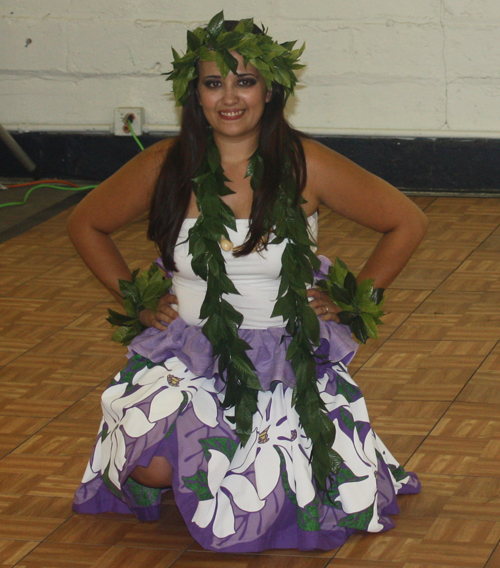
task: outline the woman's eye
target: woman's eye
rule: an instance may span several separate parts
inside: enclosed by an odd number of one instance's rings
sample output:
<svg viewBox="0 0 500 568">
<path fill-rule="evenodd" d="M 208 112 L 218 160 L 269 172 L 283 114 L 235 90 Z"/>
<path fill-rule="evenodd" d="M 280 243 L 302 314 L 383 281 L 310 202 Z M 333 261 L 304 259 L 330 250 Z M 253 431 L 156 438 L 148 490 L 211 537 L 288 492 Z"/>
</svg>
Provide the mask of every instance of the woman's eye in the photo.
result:
<svg viewBox="0 0 500 568">
<path fill-rule="evenodd" d="M 256 83 L 257 82 L 253 79 L 245 78 L 240 80 L 239 82 L 240 86 L 247 87 L 254 86 Z"/>
<path fill-rule="evenodd" d="M 204 83 L 205 87 L 211 89 L 215 88 L 220 87 L 221 83 L 222 82 L 214 80 L 210 80 L 205 82 Z"/>
</svg>

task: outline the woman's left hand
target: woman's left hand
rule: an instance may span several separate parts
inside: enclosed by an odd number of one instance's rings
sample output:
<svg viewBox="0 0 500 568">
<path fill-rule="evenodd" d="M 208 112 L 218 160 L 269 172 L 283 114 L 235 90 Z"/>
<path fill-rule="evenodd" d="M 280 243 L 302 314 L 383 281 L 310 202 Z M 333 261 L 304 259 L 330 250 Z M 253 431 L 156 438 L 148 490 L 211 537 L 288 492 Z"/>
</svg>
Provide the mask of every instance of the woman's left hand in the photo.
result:
<svg viewBox="0 0 500 568">
<path fill-rule="evenodd" d="M 342 310 L 333 302 L 328 294 L 317 288 L 312 288 L 307 291 L 307 297 L 312 298 L 309 305 L 315 312 L 318 317 L 325 321 L 334 321 L 339 323 L 339 320 L 336 314 Z"/>
</svg>

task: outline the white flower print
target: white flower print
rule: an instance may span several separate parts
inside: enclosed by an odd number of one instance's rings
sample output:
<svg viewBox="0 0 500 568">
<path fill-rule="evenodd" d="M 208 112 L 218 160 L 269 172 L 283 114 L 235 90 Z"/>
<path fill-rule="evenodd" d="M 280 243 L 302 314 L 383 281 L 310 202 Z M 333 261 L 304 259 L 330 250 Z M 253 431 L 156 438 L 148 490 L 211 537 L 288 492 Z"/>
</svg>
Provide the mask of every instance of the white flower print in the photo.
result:
<svg viewBox="0 0 500 568">
<path fill-rule="evenodd" d="M 132 406 L 132 400 L 135 404 L 141 400 L 137 395 L 139 391 L 128 396 L 124 396 L 127 384 L 117 384 L 109 387 L 103 394 L 102 400 L 103 422 L 107 424 L 108 429 L 103 439 L 102 432 L 96 445 L 92 462 L 87 468 L 83 481 L 89 481 L 100 473 L 104 473 L 109 466 L 108 475 L 109 479 L 119 490 L 120 484 L 119 476 L 125 464 L 126 458 L 126 442 L 124 433 L 130 437 L 137 438 L 149 432 L 154 426 L 141 410 Z"/>
<path fill-rule="evenodd" d="M 312 444 L 299 424 L 298 414 L 292 406 L 292 399 L 293 389 L 284 387 L 280 382 L 273 391 L 259 392 L 258 409 L 254 416 L 252 433 L 245 447 L 239 446 L 233 459 L 234 471 L 239 473 L 245 471 L 253 462 L 255 472 L 256 486 L 259 497 L 264 500 L 274 489 L 279 481 L 281 470 L 281 461 L 275 446 L 279 447 L 284 458 L 287 475 L 291 490 L 296 494 L 299 507 L 305 507 L 315 498 L 315 491 L 312 481 L 312 470 L 309 460 Z"/>
<path fill-rule="evenodd" d="M 265 501 L 260 499 L 252 483 L 243 475 L 235 474 L 234 468 L 227 456 L 221 452 L 211 449 L 208 464 L 208 485 L 213 498 L 199 501 L 198 506 L 192 520 L 196 524 L 202 528 L 206 528 L 213 519 L 213 532 L 215 536 L 222 539 L 235 533 L 235 518 L 232 503 L 226 492 L 230 494 L 235 505 L 240 509 L 247 512 L 258 512 L 264 507 Z"/>
<path fill-rule="evenodd" d="M 184 402 L 191 402 L 196 415 L 201 422 L 213 428 L 217 423 L 217 404 L 210 393 L 216 393 L 213 380 L 195 376 L 178 359 L 171 359 L 163 365 L 142 369 L 134 376 L 132 384 L 139 387 L 129 394 L 125 394 L 128 384 L 123 382 L 112 385 L 103 393 L 102 400 L 103 419 L 101 425 L 99 438 L 83 478 L 84 483 L 90 481 L 108 469 L 109 480 L 120 490 L 120 475 L 126 463 L 126 444 L 125 433 L 128 437 L 138 438 L 146 434 L 160 421 L 178 410 Z M 138 406 L 153 395 L 147 416 Z M 105 422 L 107 426 L 107 432 L 103 439 L 102 430 Z M 114 380 L 119 380 L 120 374 Z"/>
<path fill-rule="evenodd" d="M 339 500 L 342 504 L 342 509 L 349 514 L 363 511 L 372 505 L 377 494 L 377 461 L 375 445 L 375 435 L 372 429 L 367 435 L 363 444 L 360 438 L 358 431 L 355 425 L 350 436 L 344 433 L 337 419 L 333 420 L 336 430 L 336 435 L 333 447 L 339 452 L 345 464 L 359 480 L 354 483 L 350 482 L 342 483 L 338 486 Z M 365 400 L 363 397 L 349 403 L 343 394 L 331 395 L 325 391 L 329 380 L 326 374 L 318 383 L 320 395 L 326 406 L 327 412 L 331 412 L 342 407 L 351 414 L 354 422 L 370 422 Z M 377 509 L 375 506 L 373 516 L 367 529 L 371 532 L 377 532 L 383 529 L 378 519 Z M 358 387 L 347 371 L 337 367 L 336 372 L 344 379 L 354 386 Z"/>
</svg>

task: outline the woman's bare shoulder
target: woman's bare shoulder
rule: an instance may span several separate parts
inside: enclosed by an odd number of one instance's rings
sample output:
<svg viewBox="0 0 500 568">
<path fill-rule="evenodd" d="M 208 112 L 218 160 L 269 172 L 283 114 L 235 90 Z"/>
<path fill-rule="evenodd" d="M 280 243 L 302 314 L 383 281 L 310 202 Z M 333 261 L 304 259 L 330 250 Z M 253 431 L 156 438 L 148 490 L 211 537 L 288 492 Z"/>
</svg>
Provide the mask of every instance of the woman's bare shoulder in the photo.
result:
<svg viewBox="0 0 500 568">
<path fill-rule="evenodd" d="M 338 166 L 346 163 L 350 163 L 350 160 L 315 139 L 302 137 L 301 140 L 305 155 L 308 168 L 308 174 L 310 168 L 319 167 L 338 167 Z"/>
<path fill-rule="evenodd" d="M 163 139 L 153 144 L 141 152 L 137 157 L 137 162 L 142 163 L 147 163 L 159 165 L 163 164 L 165 158 L 173 146 L 177 138 L 173 137 Z"/>
</svg>

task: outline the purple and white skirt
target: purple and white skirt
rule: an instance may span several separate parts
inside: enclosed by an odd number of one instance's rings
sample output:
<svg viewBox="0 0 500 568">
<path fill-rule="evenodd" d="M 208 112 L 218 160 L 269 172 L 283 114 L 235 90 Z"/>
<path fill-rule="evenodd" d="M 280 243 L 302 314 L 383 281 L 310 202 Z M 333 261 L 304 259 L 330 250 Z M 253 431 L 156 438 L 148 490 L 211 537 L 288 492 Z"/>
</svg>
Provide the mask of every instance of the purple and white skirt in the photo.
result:
<svg viewBox="0 0 500 568">
<path fill-rule="evenodd" d="M 210 345 L 199 329 L 177 318 L 164 332 L 149 328 L 131 344 L 129 364 L 116 376 L 102 396 L 103 417 L 95 447 L 74 501 L 74 510 L 80 513 L 98 513 L 110 511 L 135 514 L 141 521 L 159 518 L 161 491 L 142 486 L 128 476 L 137 465 L 147 466 L 154 456 L 164 456 L 173 468 L 173 489 L 176 503 L 193 537 L 206 549 L 231 552 L 254 552 L 272 548 L 333 549 L 340 546 L 356 531 L 381 532 L 395 526 L 389 515 L 398 513 L 396 494 L 419 492 L 420 484 L 415 474 L 404 471 L 371 428 L 364 398 L 359 388 L 348 373 L 346 365 L 354 355 L 356 346 L 347 329 L 335 323 L 320 321 L 321 342 L 317 355 L 318 385 L 330 419 L 336 426 L 335 449 L 345 461 L 326 493 L 318 492 L 313 481 L 310 463 L 311 442 L 305 435 L 292 404 L 294 376 L 286 357 L 287 340 L 283 327 L 260 330 L 241 330 L 240 335 L 254 348 L 248 352 L 258 372 L 264 391 L 260 392 L 250 438 L 244 447 L 239 443 L 231 417 L 235 411 L 221 408 L 224 384 L 215 372 Z"/>
</svg>

